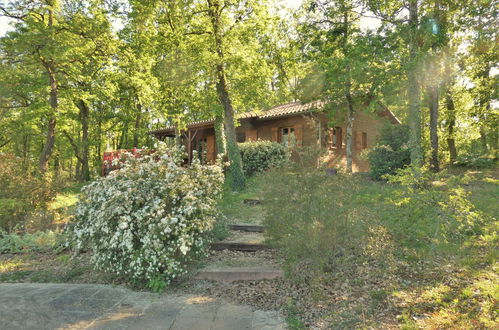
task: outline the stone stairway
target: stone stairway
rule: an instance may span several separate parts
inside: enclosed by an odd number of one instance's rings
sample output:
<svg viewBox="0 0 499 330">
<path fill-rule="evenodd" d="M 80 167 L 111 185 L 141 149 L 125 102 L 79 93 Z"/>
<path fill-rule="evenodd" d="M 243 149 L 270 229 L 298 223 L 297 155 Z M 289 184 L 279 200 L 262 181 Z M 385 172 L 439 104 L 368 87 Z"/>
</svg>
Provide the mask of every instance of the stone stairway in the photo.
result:
<svg viewBox="0 0 499 330">
<path fill-rule="evenodd" d="M 198 271 L 194 278 L 198 279 L 227 282 L 242 281 L 246 281 L 269 280 L 283 277 L 283 273 L 279 266 L 273 260 L 269 246 L 265 244 L 263 235 L 264 227 L 257 225 L 236 224 L 238 225 L 230 225 L 231 235 L 223 241 L 212 243 L 213 254 L 206 267 Z"/>
</svg>

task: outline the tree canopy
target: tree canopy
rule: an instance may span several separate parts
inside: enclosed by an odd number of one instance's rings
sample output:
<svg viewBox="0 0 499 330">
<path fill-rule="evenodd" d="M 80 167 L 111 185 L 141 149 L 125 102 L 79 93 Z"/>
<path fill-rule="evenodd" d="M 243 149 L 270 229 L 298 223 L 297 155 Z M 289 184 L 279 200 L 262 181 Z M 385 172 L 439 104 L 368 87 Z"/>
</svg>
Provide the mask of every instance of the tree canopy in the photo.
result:
<svg viewBox="0 0 499 330">
<path fill-rule="evenodd" d="M 181 130 L 192 120 L 216 119 L 218 125 L 225 124 L 226 151 L 231 162 L 231 171 L 241 178 L 235 185 L 244 185 L 235 135 L 235 117 L 241 112 L 264 109 L 291 101 L 327 100 L 330 114 L 343 110 L 347 124 L 347 151 L 351 149 L 353 115 L 360 111 L 372 111 L 380 100 L 410 127 L 411 161 L 418 165 L 428 161 L 434 170 L 465 156 L 496 156 L 498 140 L 497 86 L 498 75 L 497 2 L 493 0 L 460 1 L 448 0 L 388 0 L 383 2 L 366 0 L 306 0 L 297 11 L 290 11 L 281 3 L 265 0 L 183 0 L 161 1 L 48 0 L 34 1 L 2 1 L 0 14 L 13 20 L 12 27 L 0 40 L 0 152 L 16 155 L 22 159 L 22 167 L 29 172 L 38 171 L 85 181 L 99 174 L 103 152 L 107 150 L 152 147 L 156 141 L 147 132 L 152 129 L 172 125 Z M 351 159 L 347 166 L 351 171 Z"/>
</svg>

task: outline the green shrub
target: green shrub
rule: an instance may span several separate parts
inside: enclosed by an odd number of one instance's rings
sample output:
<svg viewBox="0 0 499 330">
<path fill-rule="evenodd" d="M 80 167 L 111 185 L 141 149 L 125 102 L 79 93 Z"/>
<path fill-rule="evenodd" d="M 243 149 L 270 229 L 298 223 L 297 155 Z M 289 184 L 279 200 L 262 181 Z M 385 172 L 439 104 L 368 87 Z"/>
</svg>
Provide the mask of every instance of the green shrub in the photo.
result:
<svg viewBox="0 0 499 330">
<path fill-rule="evenodd" d="M 287 271 L 291 273 L 293 278 L 308 283 L 315 279 L 320 280 L 327 274 L 339 272 L 355 274 L 357 265 L 372 263 L 377 266 L 371 270 L 383 272 L 381 265 L 396 267 L 395 259 L 400 257 L 407 261 L 427 259 L 432 256 L 442 256 L 452 253 L 456 254 L 479 236 L 487 234 L 483 229 L 488 217 L 474 207 L 462 186 L 467 180 L 443 174 L 437 176 L 428 170 L 407 168 L 399 170 L 396 175 L 388 177 L 389 183 L 375 182 L 358 175 L 328 174 L 325 170 L 299 165 L 311 163 L 299 160 L 280 169 L 267 172 L 262 179 L 265 184 L 263 196 L 265 234 L 270 243 L 278 247 L 284 258 Z"/>
<path fill-rule="evenodd" d="M 27 229 L 29 225 L 27 222 L 30 214 L 37 210 L 44 209 L 48 202 L 54 197 L 55 193 L 53 184 L 46 178 L 28 173 L 22 168 L 22 160 L 12 155 L 0 153 L 0 230 L 4 230 L 10 232 L 15 228 Z"/>
<path fill-rule="evenodd" d="M 244 171 L 246 176 L 249 176 L 266 171 L 271 168 L 281 165 L 288 160 L 290 155 L 287 147 L 281 144 L 275 142 L 258 140 L 258 141 L 240 143 L 239 148 L 241 155 Z"/>
<path fill-rule="evenodd" d="M 121 169 L 113 172 L 108 176 L 100 179 L 83 188 L 76 209 L 73 232 L 76 246 L 81 249 L 87 248 L 93 251 L 92 262 L 97 269 L 129 277 L 137 281 L 147 281 L 150 288 L 158 290 L 174 278 L 186 272 L 186 264 L 204 251 L 209 242 L 209 234 L 213 227 L 215 221 L 219 216 L 216 206 L 222 189 L 223 175 L 221 164 L 209 165 L 201 165 L 197 159 L 188 167 L 183 166 L 183 152 L 175 148 L 168 148 L 162 143 L 157 152 L 138 158 L 130 157 Z"/>
<path fill-rule="evenodd" d="M 495 167 L 498 161 L 490 157 L 486 157 L 470 154 L 472 155 L 460 155 L 456 161 L 454 165 L 474 168 L 478 169 L 489 168 Z"/>
<path fill-rule="evenodd" d="M 263 195 L 265 202 L 262 206 L 265 214 L 263 222 L 266 229 L 265 234 L 270 244 L 278 247 L 284 258 L 286 269 L 296 281 L 307 282 L 316 278 L 322 278 L 322 274 L 336 268 L 341 264 L 353 266 L 357 263 L 347 262 L 353 253 L 357 255 L 362 253 L 369 241 L 367 221 L 371 218 L 369 206 L 355 205 L 353 197 L 360 189 L 359 180 L 342 174 L 328 175 L 326 170 L 299 165 L 311 163 L 307 161 L 298 160 L 285 167 L 268 172 L 262 180 L 265 184 Z"/>
<path fill-rule="evenodd" d="M 409 130 L 407 126 L 403 125 L 386 125 L 381 130 L 379 140 L 373 149 L 368 154 L 368 159 L 370 166 L 370 176 L 375 179 L 380 179 L 387 174 L 394 174 L 398 168 L 402 168 L 410 164 L 410 152 L 408 147 L 409 135 Z"/>
<path fill-rule="evenodd" d="M 400 200 L 397 204 L 398 208 L 397 223 L 391 223 L 393 232 L 398 231 L 398 234 L 413 245 L 423 248 L 428 248 L 434 253 L 438 249 L 444 249 L 448 246 L 460 248 L 465 241 L 470 237 L 482 234 L 483 225 L 487 218 L 485 214 L 477 210 L 469 200 L 469 194 L 462 188 L 462 184 L 466 184 L 469 178 L 452 176 L 448 178 L 445 172 L 435 174 L 425 167 L 419 168 L 410 166 L 403 169 L 399 169 L 395 175 L 386 176 L 389 182 L 399 184 L 404 188 L 399 196 Z"/>
<path fill-rule="evenodd" d="M 65 249 L 66 245 L 66 235 L 60 231 L 52 231 L 49 230 L 45 231 L 40 231 L 32 233 L 19 234 L 14 232 L 12 233 L 8 233 L 4 231 L 0 231 L 0 253 L 12 253 L 35 252 L 59 252 Z"/>
</svg>

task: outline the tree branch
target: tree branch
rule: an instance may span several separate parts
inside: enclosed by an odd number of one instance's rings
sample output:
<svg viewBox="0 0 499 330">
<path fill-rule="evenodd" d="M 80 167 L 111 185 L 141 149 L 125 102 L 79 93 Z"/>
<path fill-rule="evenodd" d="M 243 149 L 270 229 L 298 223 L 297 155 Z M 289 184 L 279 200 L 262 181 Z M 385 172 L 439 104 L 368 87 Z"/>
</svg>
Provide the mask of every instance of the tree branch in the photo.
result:
<svg viewBox="0 0 499 330">
<path fill-rule="evenodd" d="M 28 15 L 29 14 L 20 15 L 20 16 L 9 12 L 9 11 L 2 6 L 0 6 L 0 11 L 4 13 L 1 15 L 0 16 L 3 16 L 8 17 L 14 19 L 20 20 L 24 20 Z"/>
<path fill-rule="evenodd" d="M 8 144 L 13 140 L 9 139 L 1 143 L 0 144 L 0 149 L 7 145 Z"/>
<path fill-rule="evenodd" d="M 64 135 L 68 140 L 74 151 L 76 157 L 80 163 L 83 163 L 83 159 L 82 158 L 79 154 L 79 149 L 75 142 L 68 132 L 65 130 L 62 131 Z"/>
</svg>

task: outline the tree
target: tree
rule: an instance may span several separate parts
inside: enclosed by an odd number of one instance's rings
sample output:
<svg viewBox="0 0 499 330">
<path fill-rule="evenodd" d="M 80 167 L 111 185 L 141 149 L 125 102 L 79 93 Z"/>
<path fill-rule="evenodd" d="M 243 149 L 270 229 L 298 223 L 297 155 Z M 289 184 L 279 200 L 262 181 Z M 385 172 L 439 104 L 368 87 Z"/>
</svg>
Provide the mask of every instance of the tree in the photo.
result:
<svg viewBox="0 0 499 330">
<path fill-rule="evenodd" d="M 39 167 L 42 172 L 46 172 L 48 162 L 52 154 L 55 142 L 57 117 L 59 109 L 59 85 L 60 67 L 66 55 L 65 43 L 69 34 L 60 28 L 59 19 L 60 13 L 59 2 L 55 1 L 43 1 L 39 3 L 24 2 L 11 2 L 8 7 L 0 7 L 3 15 L 20 21 L 25 29 L 17 29 L 4 38 L 4 51 L 10 61 L 23 61 L 26 66 L 37 66 L 43 68 L 47 78 L 49 107 L 46 112 L 46 136 L 44 145 L 39 158 Z"/>
<path fill-rule="evenodd" d="M 498 11 L 497 6 L 493 6 L 493 1 L 473 1 L 470 6 L 464 13 L 466 19 L 465 24 L 469 30 L 467 56 L 464 62 L 465 69 L 474 86 L 472 87 L 471 92 L 474 102 L 474 108 L 471 114 L 474 117 L 479 130 L 482 153 L 486 153 L 490 150 L 497 150 L 499 137 L 498 130 L 498 116 L 494 112 L 491 105 L 493 99 L 497 100 L 498 96 L 498 75 L 492 76 L 492 68 L 497 66 L 499 56 L 497 31 L 498 27 L 497 19 Z"/>
<path fill-rule="evenodd" d="M 323 81 L 312 78 L 314 88 L 319 90 L 317 97 L 327 100 L 330 108 L 330 112 L 335 113 L 340 109 L 346 109 L 345 114 L 347 126 L 346 133 L 346 146 L 347 172 L 352 173 L 353 124 L 355 112 L 368 108 L 381 97 L 380 92 L 385 82 L 386 69 L 390 67 L 387 60 L 391 55 L 391 50 L 384 46 L 383 37 L 377 36 L 370 32 L 361 31 L 359 24 L 362 14 L 358 12 L 362 4 L 356 1 L 345 0 L 343 1 L 312 1 L 307 4 L 308 14 L 304 28 L 300 31 L 304 35 L 301 39 L 307 41 L 303 48 L 308 49 L 307 56 L 310 61 L 318 66 L 319 70 L 323 72 Z M 316 69 L 311 75 L 317 75 Z"/>
<path fill-rule="evenodd" d="M 216 64 L 216 76 L 217 80 L 216 85 L 217 93 L 221 104 L 224 110 L 225 135 L 227 143 L 227 151 L 229 159 L 231 163 L 230 167 L 233 189 L 240 190 L 244 187 L 245 181 L 240 154 L 238 149 L 235 128 L 235 113 L 229 91 L 225 69 L 224 42 L 224 38 L 221 24 L 224 7 L 218 0 L 207 0 L 207 8 L 211 23 L 211 27 L 217 56 Z"/>
<path fill-rule="evenodd" d="M 100 72 L 104 62 L 110 60 L 110 25 L 104 13 L 99 7 L 99 1 L 80 4 L 76 6 L 68 6 L 55 1 L 45 1 L 40 3 L 26 2 L 11 2 L 8 7 L 0 7 L 4 15 L 14 18 L 19 21 L 14 31 L 8 33 L 2 40 L 3 59 L 12 66 L 20 65 L 33 72 L 46 76 L 48 91 L 48 107 L 43 107 L 43 120 L 46 126 L 46 137 L 39 158 L 39 167 L 42 172 L 48 171 L 48 164 L 56 146 L 57 127 L 64 121 L 63 113 L 70 109 L 69 101 L 79 109 L 79 119 L 81 123 L 82 142 L 78 142 L 65 131 L 62 132 L 68 139 L 82 168 L 82 179 L 89 180 L 89 128 L 89 106 L 86 99 L 89 85 L 93 83 L 93 76 Z M 25 95 L 17 95 L 18 100 L 24 98 L 36 98 L 36 101 L 29 101 L 25 107 L 39 112 L 40 102 L 39 95 L 33 94 L 35 90 L 41 90 L 42 86 L 36 84 L 41 78 L 30 80 L 21 79 L 17 82 L 23 85 L 22 91 Z"/>
<path fill-rule="evenodd" d="M 421 166 L 423 161 L 423 154 L 421 144 L 421 120 L 420 97 L 420 87 L 417 75 L 418 75 L 419 45 L 418 47 L 419 25 L 418 0 L 408 0 L 409 20 L 408 24 L 409 28 L 409 49 L 410 55 L 409 59 L 410 67 L 408 71 L 408 118 L 411 135 L 409 140 L 411 155 L 411 163 L 416 166 Z"/>
<path fill-rule="evenodd" d="M 102 7 L 89 5 L 76 8 L 68 13 L 68 19 L 73 23 L 68 27 L 75 36 L 79 36 L 82 47 L 74 59 L 75 64 L 67 74 L 67 89 L 71 92 L 69 96 L 78 110 L 77 118 L 81 126 L 81 140 L 78 144 L 65 129 L 64 134 L 70 143 L 81 166 L 80 181 L 90 181 L 90 167 L 89 163 L 90 151 L 90 125 L 93 121 L 91 117 L 94 103 L 103 93 L 99 90 L 102 85 L 109 87 L 104 81 L 108 78 L 105 68 L 111 65 L 111 57 L 116 51 L 116 40 L 111 30 L 110 23 Z"/>
</svg>

